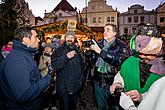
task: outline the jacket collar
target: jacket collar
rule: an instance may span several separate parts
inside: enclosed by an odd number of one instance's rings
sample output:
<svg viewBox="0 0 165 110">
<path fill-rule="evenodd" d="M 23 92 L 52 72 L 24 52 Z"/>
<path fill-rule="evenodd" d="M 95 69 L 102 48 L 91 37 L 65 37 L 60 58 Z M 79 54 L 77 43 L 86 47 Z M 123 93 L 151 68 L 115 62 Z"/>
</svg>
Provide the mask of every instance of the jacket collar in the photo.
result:
<svg viewBox="0 0 165 110">
<path fill-rule="evenodd" d="M 30 55 L 34 56 L 38 49 L 32 48 L 27 46 L 16 40 L 13 40 L 13 49 L 20 50 L 30 54 Z"/>
<path fill-rule="evenodd" d="M 114 42 L 111 42 L 110 47 L 112 47 L 116 46 L 119 40 L 118 38 L 114 38 L 116 39 L 112 41 Z M 98 42 L 102 48 L 103 46 L 104 48 L 104 43 L 105 39 L 103 39 L 99 42 Z"/>
</svg>

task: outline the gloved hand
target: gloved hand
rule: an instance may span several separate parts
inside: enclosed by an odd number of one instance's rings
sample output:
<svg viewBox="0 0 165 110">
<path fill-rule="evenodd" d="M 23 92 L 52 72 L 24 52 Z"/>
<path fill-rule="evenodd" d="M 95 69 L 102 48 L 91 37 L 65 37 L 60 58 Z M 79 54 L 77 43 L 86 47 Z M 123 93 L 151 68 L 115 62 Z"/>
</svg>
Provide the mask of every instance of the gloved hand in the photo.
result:
<svg viewBox="0 0 165 110">
<path fill-rule="evenodd" d="M 53 79 L 56 75 L 55 70 L 53 69 L 51 65 L 49 65 L 48 68 L 48 75 L 49 73 L 52 77 Z"/>
<path fill-rule="evenodd" d="M 123 91 L 121 94 L 119 103 L 122 108 L 126 110 L 136 110 L 136 108 L 134 104 L 134 103 L 130 97 L 131 96 L 127 96 Z M 132 109 L 133 108 L 135 109 Z"/>
</svg>

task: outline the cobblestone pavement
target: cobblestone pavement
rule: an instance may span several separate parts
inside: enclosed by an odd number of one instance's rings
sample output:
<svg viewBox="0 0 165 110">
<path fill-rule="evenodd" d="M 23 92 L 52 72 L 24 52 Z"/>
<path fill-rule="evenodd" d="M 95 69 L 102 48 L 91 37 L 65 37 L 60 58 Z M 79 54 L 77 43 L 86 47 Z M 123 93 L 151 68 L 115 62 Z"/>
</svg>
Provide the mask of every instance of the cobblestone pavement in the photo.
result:
<svg viewBox="0 0 165 110">
<path fill-rule="evenodd" d="M 79 100 L 76 108 L 78 108 L 75 110 L 97 110 L 96 106 L 95 97 L 94 99 L 93 85 L 90 85 L 92 84 L 88 82 L 84 88 L 84 89 L 81 94 L 81 98 L 84 103 L 80 103 L 80 102 Z M 57 102 L 56 107 L 52 107 L 52 110 L 60 110 L 58 108 L 59 104 L 57 100 Z M 47 108 L 43 109 L 46 110 L 50 110 Z"/>
<path fill-rule="evenodd" d="M 81 95 L 81 98 L 84 103 L 80 103 L 80 100 L 79 100 L 76 108 L 78 108 L 75 110 L 97 110 L 96 105 L 96 101 L 94 96 L 93 85 L 92 84 L 88 82 L 85 87 Z M 57 100 L 57 102 L 56 107 L 53 107 L 52 110 L 60 110 L 58 108 L 59 104 Z M 115 107 L 116 106 L 112 106 L 112 108 L 111 107 L 107 107 L 107 110 L 110 110 Z M 115 108 L 115 110 L 124 110 L 121 108 Z M 47 110 L 49 109 L 45 109 L 43 110 Z"/>
<path fill-rule="evenodd" d="M 83 92 L 82 93 L 82 100 L 85 102 L 86 106 L 82 106 L 84 105 L 79 102 L 76 110 L 97 110 L 96 106 L 95 97 L 94 99 L 93 85 L 89 84 L 91 83 L 86 83 L 88 84 L 86 85 Z"/>
</svg>

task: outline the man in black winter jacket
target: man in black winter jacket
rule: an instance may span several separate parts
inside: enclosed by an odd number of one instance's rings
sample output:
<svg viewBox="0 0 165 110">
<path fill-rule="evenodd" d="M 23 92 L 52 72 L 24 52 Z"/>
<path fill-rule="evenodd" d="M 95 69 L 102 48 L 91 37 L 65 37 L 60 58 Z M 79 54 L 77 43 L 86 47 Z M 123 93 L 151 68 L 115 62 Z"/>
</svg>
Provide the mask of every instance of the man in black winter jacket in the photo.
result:
<svg viewBox="0 0 165 110">
<path fill-rule="evenodd" d="M 120 41 L 117 37 L 116 39 L 117 30 L 116 26 L 112 24 L 106 24 L 104 28 L 104 39 L 103 39 L 97 43 L 94 40 L 94 45 L 92 45 L 91 44 L 90 49 L 95 51 L 96 52 L 97 60 L 95 65 L 94 76 L 95 94 L 98 107 L 98 110 L 107 110 L 108 100 L 112 103 L 112 99 L 110 97 L 109 88 L 110 86 L 113 82 L 114 77 L 120 69 L 120 67 L 122 63 L 125 59 L 129 57 L 129 50 L 124 42 Z M 117 109 L 112 109 L 115 110 Z"/>
<path fill-rule="evenodd" d="M 56 91 L 59 101 L 60 106 L 60 110 L 75 110 L 77 101 L 79 95 L 79 91 L 82 86 L 84 78 L 84 62 L 80 52 L 78 48 L 75 44 L 74 42 L 75 40 L 75 35 L 74 31 L 68 30 L 70 31 L 67 31 L 65 36 L 65 40 L 64 44 L 55 50 L 52 55 L 52 66 L 56 71 L 57 75 L 56 86 Z"/>
</svg>

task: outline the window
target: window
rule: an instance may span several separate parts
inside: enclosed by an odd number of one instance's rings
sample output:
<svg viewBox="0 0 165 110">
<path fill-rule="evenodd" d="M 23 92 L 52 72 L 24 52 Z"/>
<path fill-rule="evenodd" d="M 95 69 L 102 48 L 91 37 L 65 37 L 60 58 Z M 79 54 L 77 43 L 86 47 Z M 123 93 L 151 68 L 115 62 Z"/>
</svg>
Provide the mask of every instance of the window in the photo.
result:
<svg viewBox="0 0 165 110">
<path fill-rule="evenodd" d="M 96 17 L 93 18 L 93 23 L 97 22 L 96 21 Z"/>
<path fill-rule="evenodd" d="M 165 22 L 165 18 L 164 17 L 160 17 L 160 22 L 162 22 L 160 23 Z"/>
<path fill-rule="evenodd" d="M 59 17 L 62 17 L 62 13 L 59 13 Z"/>
<path fill-rule="evenodd" d="M 46 23 L 49 23 L 49 19 L 46 19 Z"/>
<path fill-rule="evenodd" d="M 138 16 L 134 16 L 134 22 L 137 23 L 138 21 Z"/>
<path fill-rule="evenodd" d="M 141 22 L 144 22 L 144 16 L 141 16 L 140 18 Z"/>
<path fill-rule="evenodd" d="M 96 7 L 92 6 L 92 10 L 96 9 L 94 8 Z"/>
<path fill-rule="evenodd" d="M 128 22 L 131 23 L 132 21 L 132 17 L 128 17 Z"/>
<path fill-rule="evenodd" d="M 133 27 L 132 29 L 132 33 L 135 33 L 136 31 L 136 27 Z"/>
<path fill-rule="evenodd" d="M 114 22 L 114 17 L 111 17 L 111 22 Z"/>
<path fill-rule="evenodd" d="M 137 10 L 134 10 L 134 13 L 137 13 Z"/>
<path fill-rule="evenodd" d="M 126 26 L 124 29 L 124 34 L 128 34 L 128 28 Z"/>
<path fill-rule="evenodd" d="M 107 22 L 110 22 L 110 17 L 107 17 Z"/>
<path fill-rule="evenodd" d="M 99 24 L 102 20 L 100 16 L 98 20 L 99 22 Z"/>
</svg>

